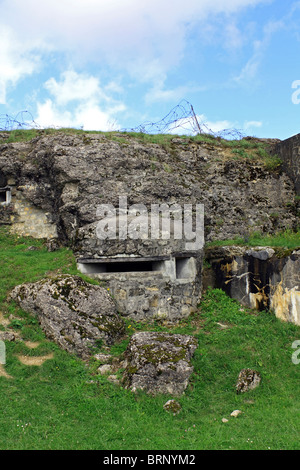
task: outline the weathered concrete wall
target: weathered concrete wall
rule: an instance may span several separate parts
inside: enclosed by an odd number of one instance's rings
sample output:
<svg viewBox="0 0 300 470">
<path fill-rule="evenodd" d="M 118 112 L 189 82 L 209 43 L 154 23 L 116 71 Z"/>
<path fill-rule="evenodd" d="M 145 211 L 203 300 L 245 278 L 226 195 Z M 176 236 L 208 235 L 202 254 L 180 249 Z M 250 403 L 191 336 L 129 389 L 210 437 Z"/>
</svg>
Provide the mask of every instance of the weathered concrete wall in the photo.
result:
<svg viewBox="0 0 300 470">
<path fill-rule="evenodd" d="M 29 184 L 17 186 L 14 178 L 6 180 L 7 185 L 1 190 L 0 188 L 0 194 L 2 191 L 2 198 L 0 202 L 0 220 L 2 224 L 11 225 L 11 232 L 23 236 L 30 236 L 36 238 L 44 238 L 48 239 L 57 238 L 57 229 L 56 224 L 52 222 L 52 218 L 51 213 L 42 209 L 30 201 L 26 194 L 35 193 L 37 189 L 37 184 Z"/>
<path fill-rule="evenodd" d="M 179 260 L 172 256 L 167 260 L 161 262 L 160 264 L 168 264 L 165 270 L 162 265 L 161 270 L 146 272 L 125 272 L 103 273 L 89 273 L 88 275 L 101 281 L 105 282 L 106 286 L 110 291 L 116 303 L 118 310 L 123 316 L 127 316 L 136 321 L 143 321 L 162 320 L 174 322 L 187 317 L 196 310 L 201 297 L 201 274 L 203 253 L 201 249 L 198 254 L 185 259 L 190 266 L 187 271 L 176 269 L 176 263 Z M 82 264 L 80 263 L 78 268 L 82 271 Z M 173 271 L 169 266 L 174 265 Z"/>
<path fill-rule="evenodd" d="M 300 250 L 293 252 L 290 256 L 277 261 L 277 265 L 271 277 L 270 305 L 270 309 L 275 311 L 277 317 L 300 325 Z"/>
<path fill-rule="evenodd" d="M 57 238 L 57 231 L 56 224 L 51 223 L 50 214 L 37 207 L 26 199 L 23 195 L 22 191 L 13 190 L 14 202 L 14 211 L 10 216 L 11 228 L 11 232 L 23 236 L 30 236 L 36 238 L 44 238 L 48 239 Z"/>
<path fill-rule="evenodd" d="M 260 247 L 252 248 L 232 246 L 212 248 L 206 250 L 206 258 L 211 266 L 211 275 L 208 282 L 216 288 L 220 288 L 246 306 L 260 310 L 272 310 L 279 319 L 300 325 L 300 250 L 295 250 L 288 254 L 269 247 Z"/>
<path fill-rule="evenodd" d="M 300 195 L 300 133 L 277 144 L 274 151 L 280 157 L 283 162 L 283 169 L 290 177 L 294 182 L 297 194 Z"/>
</svg>

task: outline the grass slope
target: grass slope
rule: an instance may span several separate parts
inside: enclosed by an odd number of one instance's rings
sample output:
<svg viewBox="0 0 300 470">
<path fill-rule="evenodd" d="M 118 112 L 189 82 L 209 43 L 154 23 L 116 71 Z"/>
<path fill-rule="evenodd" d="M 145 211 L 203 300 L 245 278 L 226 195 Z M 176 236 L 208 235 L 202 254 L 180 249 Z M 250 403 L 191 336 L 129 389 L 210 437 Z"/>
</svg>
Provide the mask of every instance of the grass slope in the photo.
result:
<svg viewBox="0 0 300 470">
<path fill-rule="evenodd" d="M 68 354 L 46 339 L 35 319 L 5 300 L 11 288 L 19 283 L 38 280 L 51 272 L 76 273 L 76 266 L 71 250 L 64 249 L 49 254 L 41 241 L 10 236 L 0 227 L 0 294 L 1 330 L 15 331 L 24 341 L 6 342 L 6 363 L 3 367 L 12 378 L 0 377 L 1 408 L 0 419 L 0 449 L 65 450 L 73 449 L 124 450 L 275 449 L 299 449 L 299 415 L 300 397 L 298 393 L 300 366 L 292 363 L 292 343 L 300 338 L 300 328 L 294 325 L 280 322 L 270 313 L 252 311 L 242 307 L 219 290 L 207 290 L 196 314 L 168 330 L 164 325 L 146 325 L 127 323 L 128 338 L 112 348 L 111 352 L 116 355 L 124 351 L 131 334 L 139 329 L 152 329 L 192 334 L 198 338 L 199 346 L 193 359 L 194 371 L 190 385 L 185 394 L 178 400 L 182 407 L 181 413 L 175 416 L 164 411 L 163 406 L 170 396 L 151 397 L 141 392 L 136 394 L 108 382 L 106 378 L 96 374 L 96 362 L 92 360 L 89 367 L 77 358 Z M 256 368 L 262 374 L 262 383 L 258 388 L 245 394 L 236 395 L 235 386 L 239 371 L 245 367 Z M 51 354 L 53 358 L 44 361 L 42 365 L 27 366 L 22 363 L 19 357 L 47 356 Z M 237 408 L 243 412 L 237 419 L 229 415 Z M 38 343 L 35 348 L 29 348 L 27 341 Z M 37 250 L 28 250 L 28 246 L 35 246 Z M 229 419 L 225 424 L 221 418 Z"/>
</svg>

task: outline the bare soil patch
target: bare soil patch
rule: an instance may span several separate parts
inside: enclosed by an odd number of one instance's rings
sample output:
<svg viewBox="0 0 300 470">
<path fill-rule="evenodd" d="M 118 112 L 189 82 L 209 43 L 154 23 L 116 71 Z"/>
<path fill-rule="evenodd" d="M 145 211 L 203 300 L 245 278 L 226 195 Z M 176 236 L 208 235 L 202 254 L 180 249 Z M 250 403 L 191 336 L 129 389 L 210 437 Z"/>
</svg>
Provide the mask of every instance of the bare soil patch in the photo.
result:
<svg viewBox="0 0 300 470">
<path fill-rule="evenodd" d="M 54 355 L 52 352 L 51 354 L 44 356 L 38 356 L 34 357 L 28 356 L 18 356 L 18 358 L 22 364 L 29 366 L 33 366 L 33 365 L 37 366 L 41 366 L 46 360 L 53 359 Z"/>
</svg>

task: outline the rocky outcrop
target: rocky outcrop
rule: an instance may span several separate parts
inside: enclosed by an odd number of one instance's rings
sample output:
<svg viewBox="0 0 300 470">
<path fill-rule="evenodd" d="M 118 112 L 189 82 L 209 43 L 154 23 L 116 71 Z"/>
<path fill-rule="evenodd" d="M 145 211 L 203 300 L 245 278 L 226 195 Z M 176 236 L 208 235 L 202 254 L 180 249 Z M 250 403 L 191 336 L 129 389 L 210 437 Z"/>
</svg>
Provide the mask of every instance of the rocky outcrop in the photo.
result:
<svg viewBox="0 0 300 470">
<path fill-rule="evenodd" d="M 209 282 L 211 286 L 222 289 L 234 298 L 246 306 L 260 310 L 272 310 L 279 319 L 300 325 L 300 250 L 285 250 L 280 248 L 260 247 L 225 246 L 206 248 L 206 259 L 211 264 Z"/>
<path fill-rule="evenodd" d="M 126 387 L 134 391 L 140 389 L 154 395 L 159 393 L 177 396 L 181 395 L 188 386 L 190 376 L 193 371 L 193 367 L 191 364 L 191 359 L 198 345 L 196 338 L 188 335 L 172 334 L 149 332 L 142 332 L 133 334 L 125 355 L 127 363 L 124 374 L 124 382 Z"/>
<path fill-rule="evenodd" d="M 75 354 L 84 359 L 88 358 L 92 352 L 92 349 L 102 343 L 110 345 L 123 336 L 124 332 L 124 324 L 117 311 L 113 301 L 105 289 L 99 286 L 87 283 L 77 276 L 62 275 L 57 277 L 45 279 L 36 283 L 26 284 L 15 287 L 9 297 L 18 303 L 23 310 L 37 316 L 41 327 L 49 339 L 54 341 L 65 350 Z"/>
<path fill-rule="evenodd" d="M 176 138 L 167 145 L 145 143 L 122 134 L 116 134 L 110 139 L 103 134 L 68 134 L 60 132 L 51 135 L 41 132 L 40 136 L 27 143 L 8 143 L 0 145 L 0 176 L 12 189 L 12 200 L 10 206 L 0 208 L 7 219 L 21 232 L 35 235 L 42 229 L 36 225 L 42 216 L 35 212 L 36 208 L 44 212 L 44 236 L 52 238 L 56 234 L 63 242 L 71 244 L 76 251 L 88 257 L 99 253 L 99 244 L 95 233 L 97 205 L 104 204 L 118 205 L 120 195 L 127 195 L 129 204 L 142 203 L 148 207 L 151 203 L 175 202 L 181 205 L 203 203 L 205 211 L 205 241 L 232 238 L 237 235 L 247 236 L 248 232 L 256 230 L 271 233 L 275 230 L 297 227 L 297 211 L 293 181 L 279 167 L 273 170 L 267 169 L 262 162 L 237 157 L 229 147 L 224 147 L 216 140 L 214 144 Z M 126 253 L 135 250 L 138 256 L 146 255 L 146 244 L 126 240 L 120 242 L 119 251 Z M 28 222 L 27 214 L 32 217 L 32 223 Z"/>
</svg>

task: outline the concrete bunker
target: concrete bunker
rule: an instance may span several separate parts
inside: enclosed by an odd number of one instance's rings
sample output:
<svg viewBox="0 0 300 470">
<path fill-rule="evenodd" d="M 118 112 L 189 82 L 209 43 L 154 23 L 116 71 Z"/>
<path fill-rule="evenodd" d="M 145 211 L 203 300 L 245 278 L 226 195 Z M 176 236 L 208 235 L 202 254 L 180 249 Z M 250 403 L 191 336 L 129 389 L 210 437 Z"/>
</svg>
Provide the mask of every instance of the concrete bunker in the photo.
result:
<svg viewBox="0 0 300 470">
<path fill-rule="evenodd" d="M 138 321 L 142 320 L 163 319 L 173 321 L 187 316 L 196 309 L 200 295 L 202 256 L 202 251 L 190 253 L 173 253 L 166 255 L 148 257 L 124 256 L 93 258 L 79 258 L 77 264 L 79 271 L 91 277 L 105 282 L 117 304 L 118 309 L 122 314 Z"/>
</svg>

